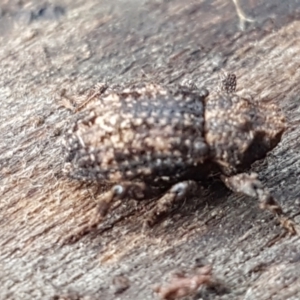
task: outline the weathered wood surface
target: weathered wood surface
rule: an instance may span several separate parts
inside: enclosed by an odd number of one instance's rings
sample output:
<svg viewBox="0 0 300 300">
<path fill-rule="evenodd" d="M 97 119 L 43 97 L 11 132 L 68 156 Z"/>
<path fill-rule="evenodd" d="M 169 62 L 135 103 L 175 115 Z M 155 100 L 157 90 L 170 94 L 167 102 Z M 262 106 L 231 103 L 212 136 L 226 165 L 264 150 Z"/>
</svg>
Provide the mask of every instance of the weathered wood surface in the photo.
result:
<svg viewBox="0 0 300 300">
<path fill-rule="evenodd" d="M 248 198 L 232 194 L 219 181 L 203 189 L 203 194 L 186 202 L 161 224 L 148 232 L 141 232 L 143 213 L 152 203 L 124 202 L 95 232 L 88 234 L 73 244 L 63 244 L 66 238 L 88 223 L 96 207 L 95 187 L 81 185 L 62 176 L 63 155 L 61 144 L 63 134 L 74 115 L 62 105 L 60 96 L 65 88 L 67 95 L 77 94 L 102 81 L 115 83 L 136 80 L 146 77 L 162 83 L 175 82 L 190 79 L 212 88 L 221 69 L 237 73 L 239 92 L 247 91 L 254 97 L 279 104 L 287 117 L 288 127 L 279 146 L 264 160 L 255 164 L 252 169 L 258 172 L 262 180 L 272 191 L 287 212 L 299 222 L 300 172 L 299 152 L 300 96 L 300 40 L 299 1 L 259 1 L 244 1 L 245 9 L 259 20 L 244 32 L 239 32 L 233 4 L 229 1 L 179 1 L 103 0 L 75 1 L 65 0 L 60 3 L 66 12 L 58 17 L 40 14 L 31 20 L 28 11 L 38 12 L 37 4 L 32 1 L 26 6 L 18 6 L 17 1 L 2 1 L 0 64 L 1 133 L 0 146 L 0 211 L 1 215 L 0 264 L 1 299 L 51 299 L 56 295 L 78 295 L 86 299 L 157 299 L 152 290 L 152 284 L 164 282 L 169 272 L 178 268 L 191 268 L 199 260 L 213 266 L 213 274 L 226 287 L 219 290 L 202 292 L 194 299 L 300 299 L 300 237 L 280 236 L 283 232 L 272 216 L 259 210 L 256 202 Z M 112 279 L 121 273 L 130 280 L 130 288 L 120 295 L 114 295 Z"/>
</svg>

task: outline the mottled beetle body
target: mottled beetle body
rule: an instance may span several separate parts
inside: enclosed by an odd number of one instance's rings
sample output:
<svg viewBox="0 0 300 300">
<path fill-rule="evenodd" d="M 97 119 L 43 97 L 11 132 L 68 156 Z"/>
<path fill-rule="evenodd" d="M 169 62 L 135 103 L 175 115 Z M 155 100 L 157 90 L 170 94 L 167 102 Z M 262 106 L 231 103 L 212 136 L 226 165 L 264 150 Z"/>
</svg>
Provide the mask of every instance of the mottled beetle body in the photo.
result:
<svg viewBox="0 0 300 300">
<path fill-rule="evenodd" d="M 66 160 L 72 163 L 70 175 L 79 179 L 117 182 L 136 180 L 151 185 L 170 185 L 185 179 L 190 179 L 190 172 L 197 168 L 197 173 L 207 173 L 202 167 L 209 158 L 209 148 L 205 141 L 204 134 L 204 95 L 185 89 L 181 89 L 175 92 L 171 92 L 159 86 L 151 84 L 146 84 L 131 90 L 127 90 L 117 93 L 110 93 L 101 97 L 96 106 L 89 110 L 84 118 L 78 121 L 72 129 L 68 138 L 69 156 Z"/>
<path fill-rule="evenodd" d="M 104 208 L 100 208 L 100 214 L 105 215 L 113 199 L 128 194 L 144 198 L 152 188 L 166 190 L 170 188 L 169 192 L 158 201 L 163 207 L 156 209 L 153 215 L 159 215 L 161 211 L 165 211 L 171 202 L 183 197 L 190 188 L 195 186 L 195 181 L 200 181 L 210 175 L 222 173 L 225 184 L 232 189 L 259 198 L 263 206 L 277 214 L 282 214 L 280 207 L 260 183 L 255 175 L 237 174 L 250 168 L 252 162 L 263 157 L 278 144 L 285 127 L 283 117 L 274 104 L 260 103 L 239 97 L 235 92 L 236 81 L 234 75 L 229 75 L 223 82 L 222 88 L 209 94 L 194 88 L 181 87 L 174 89 L 152 84 L 142 83 L 120 91 L 106 91 L 84 112 L 82 117 L 76 122 L 67 135 L 65 143 L 68 152 L 65 169 L 70 176 L 79 180 L 106 181 L 117 184 L 114 188 L 103 196 Z"/>
</svg>

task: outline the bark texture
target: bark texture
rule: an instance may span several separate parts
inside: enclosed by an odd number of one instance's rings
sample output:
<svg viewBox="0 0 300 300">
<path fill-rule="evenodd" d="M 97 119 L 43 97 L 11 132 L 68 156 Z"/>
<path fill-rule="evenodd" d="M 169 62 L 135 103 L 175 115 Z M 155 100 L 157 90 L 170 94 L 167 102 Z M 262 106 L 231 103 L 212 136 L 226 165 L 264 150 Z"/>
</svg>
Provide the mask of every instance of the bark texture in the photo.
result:
<svg viewBox="0 0 300 300">
<path fill-rule="evenodd" d="M 238 30 L 238 21 L 232 1 L 128 0 L 65 0 L 60 2 L 18 1 L 1 1 L 0 94 L 1 103 L 0 118 L 0 200 L 0 265 L 1 299 L 157 299 L 151 287 L 155 284 L 163 284 L 171 271 L 182 268 L 189 269 L 197 264 L 212 265 L 212 275 L 221 283 L 222 288 L 204 289 L 190 299 L 300 299 L 300 237 L 287 237 L 270 214 L 260 211 L 256 202 L 248 198 L 233 194 L 220 183 L 212 181 L 210 186 L 204 186 L 201 195 L 186 201 L 163 222 L 150 231 L 142 232 L 141 227 L 145 211 L 154 204 L 151 200 L 144 203 L 125 201 L 95 230 L 74 243 L 68 243 L 67 238 L 86 225 L 93 215 L 99 195 L 94 192 L 98 187 L 83 184 L 63 177 L 61 172 L 64 160 L 61 144 L 64 133 L 76 115 L 66 108 L 66 96 L 79 95 L 100 82 L 115 84 L 147 78 L 163 84 L 192 80 L 201 86 L 214 87 L 222 70 L 236 73 L 238 80 L 238 90 L 262 101 L 271 101 L 279 105 L 286 116 L 288 126 L 281 143 L 265 159 L 254 164 L 252 170 L 259 173 L 260 178 L 276 197 L 286 211 L 300 223 L 300 180 L 299 139 L 300 109 L 300 40 L 299 1 L 242 1 L 244 9 L 257 20 L 244 31 Z"/>
</svg>

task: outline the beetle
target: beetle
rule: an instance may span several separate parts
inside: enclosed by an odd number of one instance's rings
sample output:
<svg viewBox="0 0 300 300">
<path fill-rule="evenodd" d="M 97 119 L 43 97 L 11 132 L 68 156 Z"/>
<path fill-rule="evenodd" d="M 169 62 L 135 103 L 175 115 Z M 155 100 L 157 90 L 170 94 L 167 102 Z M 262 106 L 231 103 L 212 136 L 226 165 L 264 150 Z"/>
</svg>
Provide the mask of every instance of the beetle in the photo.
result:
<svg viewBox="0 0 300 300">
<path fill-rule="evenodd" d="M 101 219 L 107 214 L 113 202 L 119 198 L 130 197 L 141 199 L 156 195 L 158 198 L 156 207 L 149 212 L 145 222 L 152 227 L 162 215 L 168 212 L 174 201 L 180 201 L 197 190 L 197 184 L 212 175 L 220 177 L 227 187 L 235 192 L 239 192 L 258 199 L 262 209 L 266 209 L 278 216 L 281 224 L 295 234 L 294 222 L 285 216 L 279 204 L 259 180 L 256 173 L 244 174 L 255 161 L 261 159 L 279 143 L 285 128 L 285 118 L 276 105 L 268 102 L 259 102 L 238 96 L 236 92 L 236 76 L 230 73 L 222 79 L 219 89 L 209 92 L 204 89 L 200 90 L 192 84 L 188 86 L 166 86 L 142 82 L 133 84 L 125 88 L 110 90 L 105 86 L 91 106 L 85 109 L 66 135 L 64 145 L 67 154 L 64 170 L 70 177 L 86 181 L 107 182 L 113 184 L 112 188 L 102 195 L 98 212 Z"/>
</svg>

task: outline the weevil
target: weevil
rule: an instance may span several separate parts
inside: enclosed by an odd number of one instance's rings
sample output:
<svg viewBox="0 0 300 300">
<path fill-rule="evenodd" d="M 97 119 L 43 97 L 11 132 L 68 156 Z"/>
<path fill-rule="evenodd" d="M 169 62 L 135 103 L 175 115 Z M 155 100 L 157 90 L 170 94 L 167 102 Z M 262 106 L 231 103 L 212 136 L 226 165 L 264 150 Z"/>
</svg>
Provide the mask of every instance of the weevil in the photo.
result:
<svg viewBox="0 0 300 300">
<path fill-rule="evenodd" d="M 122 89 L 111 90 L 101 87 L 101 93 L 97 94 L 97 98 L 89 108 L 83 109 L 81 116 L 68 131 L 64 143 L 67 155 L 64 171 L 71 177 L 79 180 L 112 183 L 112 188 L 102 195 L 98 212 L 99 218 L 103 218 L 108 213 L 113 202 L 117 199 L 128 197 L 141 199 L 157 195 L 157 206 L 148 212 L 145 223 L 152 227 L 162 215 L 167 213 L 175 201 L 180 201 L 197 190 L 197 185 L 211 175 L 219 176 L 229 189 L 258 199 L 261 208 L 271 211 L 290 232 L 295 233 L 294 222 L 285 216 L 279 204 L 259 180 L 256 173 L 246 174 L 252 163 L 265 157 L 280 141 L 285 128 L 285 118 L 276 105 L 269 102 L 257 101 L 239 96 L 236 92 L 236 75 L 228 74 L 221 82 L 220 88 L 210 92 L 204 89 L 197 89 L 194 85 L 171 87 L 150 83 L 136 83 Z"/>
</svg>

